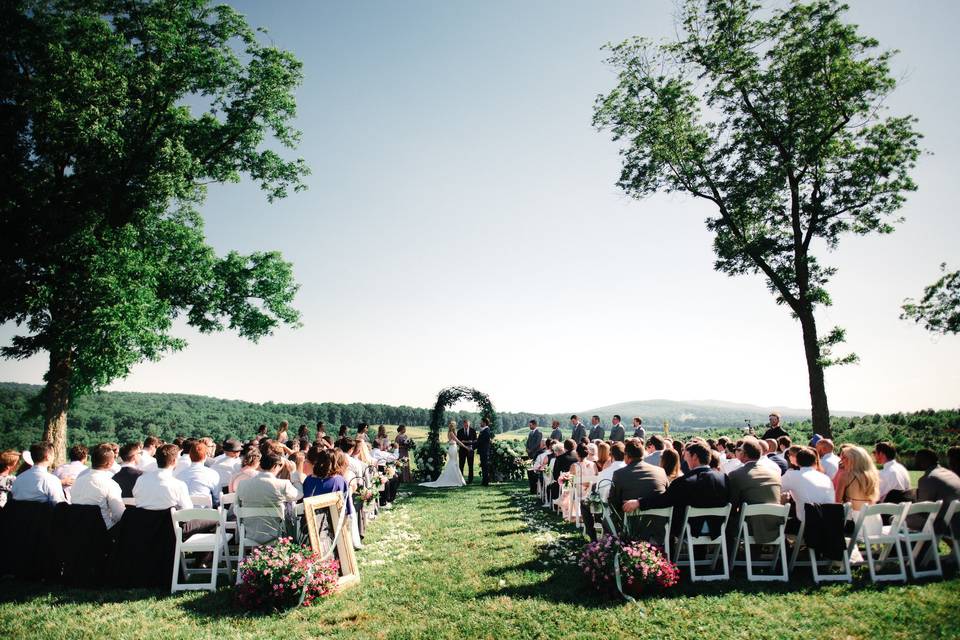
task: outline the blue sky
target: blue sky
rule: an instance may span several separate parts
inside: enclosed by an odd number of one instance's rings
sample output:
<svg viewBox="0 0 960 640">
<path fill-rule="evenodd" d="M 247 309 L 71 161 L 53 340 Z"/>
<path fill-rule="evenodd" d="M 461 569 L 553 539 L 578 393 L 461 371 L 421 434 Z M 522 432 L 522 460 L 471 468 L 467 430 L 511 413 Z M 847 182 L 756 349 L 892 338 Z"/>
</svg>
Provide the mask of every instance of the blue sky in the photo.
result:
<svg viewBox="0 0 960 640">
<path fill-rule="evenodd" d="M 312 168 L 308 190 L 270 206 L 251 183 L 213 188 L 204 210 L 209 241 L 221 252 L 278 249 L 295 265 L 304 328 L 283 331 L 254 345 L 229 334 L 202 337 L 184 328 L 191 347 L 158 363 L 143 363 L 112 389 L 185 392 L 259 401 L 360 401 L 429 406 L 438 390 L 453 383 L 481 387 L 504 410 L 573 411 L 639 398 L 718 399 L 807 407 L 808 391 L 799 327 L 766 291 L 760 277 L 729 278 L 712 270 L 711 237 L 703 225 L 710 208 L 678 194 L 631 201 L 613 186 L 619 171 L 617 147 L 590 126 L 594 98 L 614 83 L 600 46 L 635 35 L 666 39 L 674 32 L 673 2 L 435 2 L 234 2 L 254 26 L 267 26 L 271 40 L 304 60 L 306 79 L 298 94 L 301 154 Z M 935 337 L 898 318 L 900 302 L 936 278 L 942 260 L 959 267 L 956 169 L 960 147 L 957 123 L 960 4 L 946 2 L 869 1 L 853 2 L 849 18 L 886 47 L 902 50 L 893 65 L 903 83 L 888 103 L 894 113 L 916 114 L 928 151 L 914 174 L 921 188 L 902 209 L 907 221 L 893 235 L 846 239 L 826 261 L 840 268 L 831 290 L 836 304 L 819 315 L 821 328 L 842 324 L 862 364 L 827 372 L 829 402 L 836 409 L 883 411 L 956 406 L 960 384 L 960 336 Z M 46 361 L 0 362 L 0 379 L 40 383 Z"/>
</svg>

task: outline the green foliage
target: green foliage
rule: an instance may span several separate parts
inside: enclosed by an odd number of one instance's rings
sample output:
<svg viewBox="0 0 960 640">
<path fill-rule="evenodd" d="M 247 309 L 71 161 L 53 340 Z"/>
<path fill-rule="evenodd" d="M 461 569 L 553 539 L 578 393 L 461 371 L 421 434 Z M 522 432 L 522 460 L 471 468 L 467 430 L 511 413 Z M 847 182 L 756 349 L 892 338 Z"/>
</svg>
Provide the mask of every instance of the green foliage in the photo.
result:
<svg viewBox="0 0 960 640">
<path fill-rule="evenodd" d="M 497 416 L 491 401 L 487 395 L 475 389 L 459 386 L 455 386 L 444 389 L 439 393 L 433 410 L 430 415 L 430 428 L 426 444 L 418 450 L 417 455 L 418 467 L 426 479 L 435 480 L 441 473 L 446 455 L 446 444 L 440 444 L 440 431 L 448 421 L 446 417 L 446 410 L 456 402 L 467 399 L 475 403 L 480 410 L 481 417 L 487 419 L 491 425 L 491 429 L 495 429 L 498 423 Z M 424 466 L 419 467 L 421 459 L 425 462 Z"/>
<path fill-rule="evenodd" d="M 211 6 L 208 0 L 12 0 L 0 8 L 0 77 L 5 95 L 0 124 L 0 171 L 6 179 L 0 206 L 0 322 L 12 321 L 27 331 L 1 350 L 4 357 L 23 359 L 45 350 L 52 355 L 47 379 L 65 409 L 65 393 L 81 394 L 127 374 L 133 364 L 185 346 L 170 330 L 178 316 L 205 333 L 228 327 L 253 340 L 270 334 L 279 323 L 296 324 L 300 314 L 290 306 L 297 289 L 290 266 L 277 252 L 230 253 L 221 259 L 205 241 L 199 209 L 210 183 L 236 182 L 245 173 L 274 199 L 305 187 L 301 180 L 308 172 L 302 160 L 285 160 L 270 146 L 294 147 L 300 135 L 290 124 L 295 115 L 294 89 L 302 80 L 301 63 L 287 52 L 261 42 L 242 16 L 226 5 Z"/>
<path fill-rule="evenodd" d="M 900 319 L 911 319 L 918 323 L 922 323 L 925 329 L 932 332 L 944 334 L 951 333 L 960 333 L 960 270 L 952 272 L 946 272 L 946 263 L 941 263 L 940 268 L 944 275 L 938 280 L 924 289 L 924 294 L 920 302 L 916 303 L 911 299 L 905 299 Z"/>
</svg>

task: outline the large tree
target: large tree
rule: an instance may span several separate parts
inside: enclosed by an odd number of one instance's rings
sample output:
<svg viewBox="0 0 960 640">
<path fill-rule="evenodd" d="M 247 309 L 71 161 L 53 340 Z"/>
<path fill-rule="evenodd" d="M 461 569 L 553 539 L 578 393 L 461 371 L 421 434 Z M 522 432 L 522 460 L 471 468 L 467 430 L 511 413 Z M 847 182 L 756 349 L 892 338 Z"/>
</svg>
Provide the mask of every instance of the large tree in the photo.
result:
<svg viewBox="0 0 960 640">
<path fill-rule="evenodd" d="M 0 170 L 4 186 L 0 198 L 0 322 L 13 322 L 27 330 L 2 349 L 3 357 L 23 359 L 44 351 L 50 355 L 45 390 L 46 437 L 63 459 L 66 444 L 66 419 L 70 398 L 127 375 L 133 364 L 185 346 L 171 331 L 177 317 L 206 333 L 228 327 L 255 341 L 281 323 L 296 324 L 300 315 L 291 305 L 296 288 L 291 267 L 277 252 L 217 255 L 205 241 L 199 209 L 209 183 L 237 182 L 243 174 L 259 184 L 271 201 L 303 187 L 304 161 L 283 159 L 274 149 L 295 146 L 300 133 L 290 126 L 295 114 L 294 88 L 302 81 L 301 64 L 292 54 L 262 43 L 240 14 L 226 6 L 212 6 L 205 0 L 9 0 L 0 9 Z"/>
<path fill-rule="evenodd" d="M 676 41 L 659 45 L 637 38 L 611 47 L 610 62 L 618 72 L 617 86 L 595 104 L 594 124 L 623 143 L 620 188 L 639 198 L 658 191 L 684 192 L 712 203 L 716 214 L 706 221 L 714 235 L 715 269 L 732 275 L 761 273 L 778 303 L 787 305 L 801 325 L 815 431 L 830 434 L 829 412 L 823 368 L 855 361 L 856 356 L 834 357 L 830 349 L 845 339 L 843 329 L 818 332 L 815 307 L 832 303 L 826 287 L 836 269 L 823 265 L 815 253 L 836 249 L 843 234 L 890 233 L 905 193 L 916 188 L 909 175 L 920 152 L 913 118 L 884 115 L 883 102 L 896 85 L 888 67 L 892 52 L 878 50 L 878 43 L 842 20 L 846 7 L 827 0 L 768 10 L 749 0 L 687 0 L 681 13 L 682 32 Z"/>
</svg>

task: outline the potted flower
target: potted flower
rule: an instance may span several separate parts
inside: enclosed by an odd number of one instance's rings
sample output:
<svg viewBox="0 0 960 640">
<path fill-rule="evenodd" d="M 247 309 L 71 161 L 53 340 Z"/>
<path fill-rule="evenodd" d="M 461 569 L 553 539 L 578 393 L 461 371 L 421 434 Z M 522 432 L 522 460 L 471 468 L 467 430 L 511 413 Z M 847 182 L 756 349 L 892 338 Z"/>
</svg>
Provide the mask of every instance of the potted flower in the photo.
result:
<svg viewBox="0 0 960 640">
<path fill-rule="evenodd" d="M 337 588 L 340 567 L 336 560 L 321 560 L 319 554 L 306 547 L 293 543 L 292 538 L 284 537 L 270 545 L 256 548 L 238 565 L 239 583 L 236 588 L 236 603 L 245 610 L 281 610 L 297 606 L 309 606 L 317 599 L 332 594 Z"/>
<path fill-rule="evenodd" d="M 598 590 L 608 593 L 618 591 L 625 596 L 636 597 L 645 591 L 670 588 L 679 583 L 679 571 L 675 564 L 668 560 L 660 547 L 644 541 L 623 540 L 614 535 L 608 534 L 585 546 L 578 563 L 585 575 Z"/>
</svg>

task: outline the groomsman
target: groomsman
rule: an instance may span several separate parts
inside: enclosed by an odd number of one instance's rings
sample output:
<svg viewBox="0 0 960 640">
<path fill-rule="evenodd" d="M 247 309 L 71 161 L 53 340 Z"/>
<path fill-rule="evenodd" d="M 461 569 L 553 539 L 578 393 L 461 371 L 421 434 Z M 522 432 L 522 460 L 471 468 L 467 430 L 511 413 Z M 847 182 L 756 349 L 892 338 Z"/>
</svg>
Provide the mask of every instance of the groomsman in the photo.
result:
<svg viewBox="0 0 960 640">
<path fill-rule="evenodd" d="M 570 417 L 570 422 L 572 429 L 571 439 L 578 445 L 580 444 L 582 440 L 586 438 L 587 434 L 586 429 L 576 414 L 575 414 Z"/>
<path fill-rule="evenodd" d="M 559 420 L 554 419 L 552 422 L 552 432 L 549 438 L 558 442 L 562 442 L 563 440 L 562 430 L 561 429 Z"/>
<path fill-rule="evenodd" d="M 621 419 L 620 415 L 614 415 L 612 419 L 612 426 L 610 436 L 610 440 L 616 442 L 624 442 L 625 438 L 625 430 L 621 423 Z"/>
<path fill-rule="evenodd" d="M 540 449 L 543 438 L 542 434 L 538 428 L 537 420 L 530 420 L 528 424 L 530 430 L 526 442 L 526 451 L 529 459 L 534 459 Z"/>
<path fill-rule="evenodd" d="M 599 416 L 595 415 L 591 419 L 591 423 L 592 427 L 589 434 L 589 438 L 591 441 L 600 440 L 604 440 L 605 431 L 601 424 Z"/>
<path fill-rule="evenodd" d="M 638 417 L 634 417 L 633 422 L 634 432 L 633 437 L 645 439 L 645 430 L 642 426 L 642 420 Z"/>
</svg>

